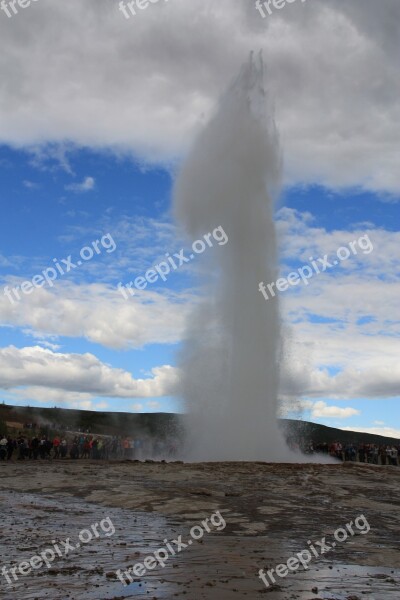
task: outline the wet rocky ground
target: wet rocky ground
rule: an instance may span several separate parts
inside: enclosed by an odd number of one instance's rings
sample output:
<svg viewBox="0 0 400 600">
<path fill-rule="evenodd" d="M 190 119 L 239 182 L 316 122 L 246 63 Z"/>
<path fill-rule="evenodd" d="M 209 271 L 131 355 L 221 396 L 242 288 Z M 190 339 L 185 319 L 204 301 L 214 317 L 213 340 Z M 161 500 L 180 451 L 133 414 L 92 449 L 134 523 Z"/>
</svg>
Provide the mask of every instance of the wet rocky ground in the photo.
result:
<svg viewBox="0 0 400 600">
<path fill-rule="evenodd" d="M 0 464 L 0 571 L 5 566 L 12 585 L 0 574 L 0 598 L 7 600 L 97 600 L 135 598 L 139 599 L 237 600 L 242 598 L 272 600 L 398 600 L 400 596 L 400 468 L 353 464 L 340 465 L 243 463 L 209 463 L 205 464 L 69 461 Z M 133 582 L 126 588 L 114 573 L 144 562 L 147 556 L 170 543 L 180 537 L 188 546 L 167 559 L 164 568 L 158 565 L 141 576 L 132 575 Z M 266 586 L 258 577 L 259 569 L 273 569 L 312 545 L 318 555 L 308 565 L 281 577 L 273 573 L 276 583 Z M 16 571 L 17 581 L 10 572 L 12 567 L 52 548 L 57 545 L 63 556 L 24 575 Z M 210 531 L 197 541 L 191 538 L 190 529 L 212 515 L 219 511 L 227 525 L 220 532 L 208 521 Z M 353 535 L 347 530 L 347 540 L 336 541 L 332 534 L 352 522 Z M 87 543 L 80 541 L 79 534 L 83 529 L 94 535 Z M 102 522 L 107 525 L 107 534 L 98 525 L 96 538 L 90 526 Z M 321 539 L 333 548 L 321 555 Z M 371 529 L 366 533 L 365 521 L 354 521 L 363 514 Z M 67 557 L 63 543 L 69 538 Z M 114 531 L 113 535 L 108 525 L 111 521 Z"/>
</svg>

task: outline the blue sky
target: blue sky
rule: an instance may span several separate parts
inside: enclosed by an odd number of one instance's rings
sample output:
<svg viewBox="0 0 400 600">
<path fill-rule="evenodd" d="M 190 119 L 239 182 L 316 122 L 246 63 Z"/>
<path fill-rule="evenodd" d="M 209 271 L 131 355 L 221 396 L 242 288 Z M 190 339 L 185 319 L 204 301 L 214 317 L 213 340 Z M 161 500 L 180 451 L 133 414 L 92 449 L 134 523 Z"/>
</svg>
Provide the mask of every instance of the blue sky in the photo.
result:
<svg viewBox="0 0 400 600">
<path fill-rule="evenodd" d="M 212 114 L 218 99 L 251 49 L 264 48 L 269 88 L 274 97 L 284 163 L 283 190 L 275 211 L 280 253 L 280 268 L 283 278 L 327 254 L 339 263 L 306 283 L 281 292 L 284 350 L 281 387 L 282 415 L 299 417 L 338 427 L 400 435 L 399 298 L 400 186 L 398 97 L 400 90 L 395 34 L 387 30 L 385 7 L 398 11 L 389 0 L 383 0 L 379 15 L 370 1 L 295 3 L 264 21 L 248 2 L 197 0 L 155 4 L 134 21 L 124 19 L 113 4 L 101 0 L 54 5 L 45 0 L 11 18 L 0 14 L 0 31 L 5 49 L 0 61 L 3 85 L 0 101 L 0 401 L 31 406 L 59 406 L 128 411 L 180 411 L 178 354 L 182 343 L 185 321 L 201 293 L 190 262 L 126 300 L 118 290 L 119 283 L 128 284 L 154 265 L 193 243 L 178 232 L 172 213 L 172 194 L 175 175 L 195 138 Z M 4 292 L 28 281 L 68 259 L 83 263 L 53 282 L 11 301 Z M 367 236 L 372 246 L 338 262 L 336 251 Z M 81 250 L 98 240 L 98 252 L 89 260 L 80 259 Z M 237 32 L 228 45 L 220 43 L 227 30 Z M 103 39 L 113 39 L 113 53 L 106 49 Z M 84 40 L 84 54 L 76 40 Z"/>
<path fill-rule="evenodd" d="M 0 224 L 2 297 L 12 306 L 4 294 L 4 283 L 30 280 L 58 260 L 72 255 L 74 262 L 81 248 L 109 233 L 116 244 L 115 251 L 108 253 L 105 249 L 85 264 L 60 277 L 46 293 L 59 297 L 76 298 L 76 293 L 99 285 L 115 296 L 117 311 L 120 304 L 133 305 L 136 299 L 119 297 L 117 289 L 119 282 L 127 283 L 161 260 L 167 251 L 171 254 L 186 246 L 174 227 L 171 213 L 171 198 L 173 179 L 169 170 L 142 168 L 130 158 L 75 149 L 57 163 L 50 157 L 35 158 L 31 153 L 2 146 L 0 154 L 1 176 L 1 210 L 4 216 Z M 308 263 L 303 257 L 315 242 L 321 250 L 319 254 L 312 250 L 314 257 L 322 256 L 330 238 L 349 240 L 368 230 L 371 241 L 375 241 L 375 231 L 389 239 L 396 226 L 398 203 L 384 201 L 380 194 L 345 191 L 335 192 L 319 186 L 285 188 L 277 208 L 276 218 L 279 226 L 289 227 L 290 239 L 288 249 L 287 229 L 281 239 L 286 248 L 280 269 L 286 273 Z M 121 339 L 108 339 L 106 335 L 80 334 L 80 325 L 73 322 L 66 327 L 67 335 L 58 333 L 57 324 L 47 327 L 31 313 L 19 320 L 12 317 L 1 327 L 2 347 L 29 348 L 38 347 L 49 353 L 81 356 L 89 353 L 113 370 L 122 370 L 137 380 L 153 378 L 152 368 L 166 365 L 176 367 L 180 344 L 179 335 L 170 332 L 170 343 L 157 343 L 157 331 L 143 333 L 143 343 L 137 341 L 134 335 L 126 335 Z M 379 423 L 390 425 L 400 417 L 399 398 L 375 395 L 371 397 L 343 397 L 338 400 L 323 394 L 308 396 L 306 386 L 302 402 L 291 409 L 293 399 L 288 400 L 288 416 L 311 418 L 315 421 L 334 426 L 380 427 Z M 349 277 L 339 265 L 334 271 L 320 275 L 306 287 L 282 293 L 283 304 L 286 297 L 295 299 L 294 314 L 283 313 L 287 326 L 306 329 L 308 337 L 329 335 L 329 330 L 339 332 L 338 343 L 346 344 L 350 326 L 359 336 L 393 335 L 390 330 L 365 333 L 364 329 L 380 320 L 371 310 L 363 310 L 361 303 L 356 322 L 344 314 L 324 316 L 323 305 L 303 312 L 296 310 L 296 304 L 307 301 L 306 293 L 313 295 L 313 287 L 341 286 Z M 32 394 L 32 385 L 2 390 L 1 400 L 18 404 L 76 406 L 125 411 L 180 411 L 184 408 L 177 395 L 117 397 L 103 393 L 99 395 L 73 390 L 56 387 L 54 400 L 49 386 L 41 399 L 41 386 Z M 154 284 L 151 291 L 162 296 L 168 292 L 180 295 L 185 306 L 190 304 L 189 294 L 196 294 L 196 281 L 184 265 L 164 282 Z M 352 364 L 351 354 L 343 356 L 343 348 L 329 363 L 326 358 L 316 366 L 334 378 Z M 357 276 L 363 278 L 379 261 L 379 246 L 370 254 L 352 258 Z M 379 277 L 394 275 L 383 271 L 373 275 L 377 287 Z M 34 293 L 39 300 L 41 289 L 23 298 L 29 304 Z M 114 315 L 106 312 L 103 317 L 112 325 Z M 310 231 L 318 232 L 319 240 L 310 235 Z M 373 265 L 367 258 L 376 252 Z M 333 252 L 340 244 L 332 244 L 329 249 Z M 297 373 L 287 373 L 289 379 L 295 378 Z M 79 186 L 89 178 L 89 186 Z M 167 311 L 161 318 L 170 319 Z M 77 308 L 85 301 L 80 297 Z"/>
</svg>

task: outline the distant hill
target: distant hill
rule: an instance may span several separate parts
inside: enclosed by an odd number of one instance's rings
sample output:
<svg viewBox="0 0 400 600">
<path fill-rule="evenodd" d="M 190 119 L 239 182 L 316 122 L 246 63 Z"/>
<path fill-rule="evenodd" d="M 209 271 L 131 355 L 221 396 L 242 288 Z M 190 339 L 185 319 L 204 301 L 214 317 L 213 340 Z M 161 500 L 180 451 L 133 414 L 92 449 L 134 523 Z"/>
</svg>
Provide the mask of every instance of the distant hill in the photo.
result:
<svg viewBox="0 0 400 600">
<path fill-rule="evenodd" d="M 286 432 L 295 439 L 304 440 L 311 440 L 315 443 L 320 443 L 327 442 L 328 444 L 339 440 L 342 444 L 351 443 L 361 443 L 382 445 L 399 444 L 399 438 L 394 438 L 371 434 L 351 431 L 347 431 L 305 421 L 297 420 L 288 420 L 282 419 L 282 425 Z"/>
<path fill-rule="evenodd" d="M 144 414 L 117 412 L 99 412 L 57 408 L 22 407 L 0 404 L 0 434 L 6 424 L 10 433 L 18 433 L 28 424 L 34 424 L 42 431 L 54 432 L 66 429 L 70 431 L 87 430 L 94 434 L 132 436 L 143 434 L 163 438 L 169 435 L 178 435 L 182 431 L 186 416 L 168 413 L 154 413 Z M 399 439 L 337 429 L 305 421 L 281 419 L 281 425 L 287 435 L 297 441 L 304 443 L 310 440 L 316 443 L 339 441 L 343 443 L 399 444 Z"/>
<path fill-rule="evenodd" d="M 33 424 L 35 429 L 52 432 L 65 430 L 70 431 L 84 431 L 88 430 L 92 433 L 108 435 L 134 435 L 139 432 L 154 436 L 164 437 L 169 434 L 175 434 L 181 423 L 181 416 L 168 413 L 144 414 L 109 412 L 101 412 L 56 408 L 22 407 L 0 404 L 0 433 L 6 423 L 9 430 L 17 432 L 23 429 L 25 425 Z"/>
</svg>

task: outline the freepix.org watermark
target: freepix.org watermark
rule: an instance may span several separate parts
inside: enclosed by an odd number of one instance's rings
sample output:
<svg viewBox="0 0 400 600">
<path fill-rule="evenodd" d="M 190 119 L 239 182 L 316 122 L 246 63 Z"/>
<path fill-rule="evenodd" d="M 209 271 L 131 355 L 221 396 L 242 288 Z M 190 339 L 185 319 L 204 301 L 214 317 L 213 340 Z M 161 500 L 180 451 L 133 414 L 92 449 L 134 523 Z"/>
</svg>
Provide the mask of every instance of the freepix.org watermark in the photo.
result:
<svg viewBox="0 0 400 600">
<path fill-rule="evenodd" d="M 283 277 L 266 285 L 263 281 L 259 283 L 259 290 L 263 295 L 266 301 L 270 298 L 275 297 L 277 292 L 283 292 L 289 289 L 290 286 L 296 286 L 302 281 L 306 286 L 309 285 L 309 281 L 315 274 L 319 274 L 328 270 L 336 266 L 345 261 L 349 258 L 358 254 L 358 248 L 365 254 L 370 254 L 374 248 L 370 240 L 368 235 L 364 235 L 357 240 L 350 242 L 348 246 L 343 246 L 338 249 L 336 253 L 336 257 L 331 263 L 328 254 L 321 258 L 314 259 L 310 256 L 311 265 L 304 265 L 296 271 L 290 273 L 287 277 Z"/>
<path fill-rule="evenodd" d="M 333 535 L 335 540 L 330 545 L 326 541 L 326 536 L 319 541 L 314 543 L 309 539 L 307 543 L 309 548 L 305 549 L 288 559 L 286 563 L 279 564 L 273 569 L 268 570 L 267 573 L 261 568 L 258 573 L 260 578 L 267 588 L 276 583 L 274 573 L 280 578 L 285 578 L 291 572 L 296 572 L 302 565 L 306 571 L 310 562 L 314 559 L 326 554 L 336 547 L 337 543 L 345 542 L 349 536 L 355 536 L 357 531 L 363 535 L 367 534 L 371 529 L 365 515 L 361 515 L 354 520 L 342 527 L 338 528 Z"/>
<path fill-rule="evenodd" d="M 166 560 L 192 545 L 193 541 L 197 541 L 203 538 L 205 532 L 210 533 L 212 530 L 210 525 L 217 531 L 221 531 L 226 528 L 226 523 L 220 511 L 216 511 L 212 516 L 202 521 L 200 525 L 193 526 L 190 531 L 190 537 L 186 544 L 182 540 L 182 535 L 179 535 L 177 539 L 170 542 L 166 539 L 162 540 L 165 546 L 159 549 L 152 554 L 147 556 L 142 563 L 137 563 L 132 567 L 123 572 L 120 569 L 116 571 L 116 574 L 125 587 L 132 583 L 134 578 L 131 576 L 142 577 L 145 575 L 147 570 L 152 570 L 159 566 L 163 569 L 166 565 Z"/>
<path fill-rule="evenodd" d="M 4 294 L 13 305 L 21 300 L 21 294 L 29 295 L 36 289 L 46 286 L 53 287 L 55 281 L 60 275 L 62 276 L 79 267 L 85 262 L 89 261 L 93 258 L 95 254 L 99 255 L 104 248 L 108 254 L 114 252 L 117 246 L 110 233 L 102 235 L 102 239 L 93 241 L 91 245 L 85 246 L 80 250 L 80 258 L 75 264 L 72 260 L 72 254 L 65 259 L 59 260 L 55 258 L 53 260 L 54 265 L 45 269 L 40 274 L 36 275 L 30 280 L 25 281 L 19 286 L 12 287 L 4 286 Z"/>
<path fill-rule="evenodd" d="M 28 8 L 31 4 L 31 2 L 36 2 L 39 0 L 11 0 L 7 1 L 5 0 L 1 0 L 0 5 L 0 9 L 6 14 L 8 18 L 11 18 L 19 12 L 17 6 L 21 8 Z"/>
<path fill-rule="evenodd" d="M 102 532 L 107 537 L 111 537 L 115 532 L 115 528 L 109 516 L 97 523 L 91 525 L 90 529 L 82 529 L 78 535 L 79 541 L 76 545 L 72 544 L 69 537 L 64 541 L 57 542 L 52 539 L 52 547 L 46 549 L 38 555 L 34 555 L 29 561 L 21 561 L 18 565 L 11 567 L 2 566 L 1 573 L 9 585 L 11 585 L 19 580 L 19 576 L 28 576 L 32 571 L 40 569 L 45 566 L 49 569 L 56 558 L 58 559 L 67 557 L 69 553 L 89 543 L 95 538 L 99 538 Z"/>
<path fill-rule="evenodd" d="M 129 19 L 137 14 L 136 9 L 144 10 L 151 4 L 156 4 L 161 0 L 132 0 L 126 3 L 122 0 L 119 3 L 119 10 L 122 12 L 126 19 Z M 166 3 L 169 0 L 165 0 Z"/>
<path fill-rule="evenodd" d="M 169 253 L 165 254 L 167 260 L 159 263 L 146 271 L 145 276 L 140 276 L 128 284 L 119 283 L 117 287 L 124 299 L 128 300 L 130 295 L 132 298 L 136 292 L 132 289 L 133 287 L 141 291 L 145 289 L 149 283 L 151 284 L 155 283 L 160 279 L 165 283 L 169 274 L 195 258 L 195 254 L 199 255 L 205 251 L 207 247 L 212 248 L 215 240 L 219 246 L 225 245 L 228 241 L 228 237 L 223 228 L 219 226 L 211 232 L 204 235 L 203 238 L 196 240 L 192 245 L 193 252 L 188 256 L 185 256 L 183 248 L 171 257 Z"/>
<path fill-rule="evenodd" d="M 259 12 L 263 19 L 268 15 L 272 15 L 274 10 L 279 10 L 283 8 L 288 4 L 292 4 L 298 0 L 266 0 L 264 1 L 258 0 L 254 3 L 256 8 Z M 302 4 L 307 0 L 301 0 Z"/>
</svg>

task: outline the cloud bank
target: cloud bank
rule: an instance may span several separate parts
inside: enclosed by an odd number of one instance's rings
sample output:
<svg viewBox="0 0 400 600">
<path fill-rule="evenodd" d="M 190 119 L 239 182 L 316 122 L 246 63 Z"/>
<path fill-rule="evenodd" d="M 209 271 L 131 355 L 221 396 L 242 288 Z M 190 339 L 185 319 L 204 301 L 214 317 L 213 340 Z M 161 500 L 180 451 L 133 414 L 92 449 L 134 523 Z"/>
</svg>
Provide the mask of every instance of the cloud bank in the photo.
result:
<svg viewBox="0 0 400 600">
<path fill-rule="evenodd" d="M 321 183 L 331 187 L 354 186 L 395 194 L 400 192 L 400 159 L 397 150 L 400 131 L 398 39 L 400 27 L 400 6 L 397 0 L 329 0 L 290 4 L 267 19 L 261 18 L 253 3 L 246 0 L 177 0 L 157 3 L 133 19 L 126 20 L 118 9 L 118 3 L 107 0 L 71 0 L 65 2 L 41 1 L 12 19 L 0 18 L 2 91 L 0 98 L 0 110 L 8 117 L 0 123 L 0 141 L 18 146 L 42 147 L 51 142 L 111 149 L 132 154 L 142 160 L 169 162 L 184 155 L 199 129 L 210 116 L 217 99 L 250 50 L 263 49 L 268 69 L 269 87 L 275 98 L 277 119 L 285 151 L 287 183 Z"/>
</svg>

